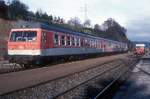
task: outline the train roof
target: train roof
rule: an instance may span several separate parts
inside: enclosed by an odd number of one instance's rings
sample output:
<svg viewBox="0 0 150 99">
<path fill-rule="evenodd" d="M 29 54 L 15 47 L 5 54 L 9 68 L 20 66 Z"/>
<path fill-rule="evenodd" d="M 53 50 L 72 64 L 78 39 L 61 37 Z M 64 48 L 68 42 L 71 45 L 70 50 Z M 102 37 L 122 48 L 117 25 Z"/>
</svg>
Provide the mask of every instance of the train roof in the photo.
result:
<svg viewBox="0 0 150 99">
<path fill-rule="evenodd" d="M 78 34 L 82 35 L 80 34 L 89 35 L 86 33 L 80 33 L 67 28 L 63 28 L 63 27 L 56 25 L 52 23 L 50 24 L 46 24 L 38 22 L 20 22 L 16 24 L 15 27 L 15 28 L 19 29 L 20 28 L 39 28 L 47 30 L 54 30 L 55 31 L 69 33 Z"/>
<path fill-rule="evenodd" d="M 61 27 L 57 25 L 50 23 L 52 24 L 46 24 L 38 22 L 20 22 L 15 25 L 15 29 L 25 28 L 23 29 L 32 28 L 41 28 L 42 29 L 55 31 L 59 32 L 63 32 L 71 34 L 75 34 L 80 36 L 84 36 L 91 37 L 95 39 L 101 39 L 106 40 L 117 43 L 124 43 L 122 42 L 117 41 L 104 38 L 100 37 L 90 34 L 82 32 L 77 32 L 73 30 L 66 28 Z"/>
</svg>

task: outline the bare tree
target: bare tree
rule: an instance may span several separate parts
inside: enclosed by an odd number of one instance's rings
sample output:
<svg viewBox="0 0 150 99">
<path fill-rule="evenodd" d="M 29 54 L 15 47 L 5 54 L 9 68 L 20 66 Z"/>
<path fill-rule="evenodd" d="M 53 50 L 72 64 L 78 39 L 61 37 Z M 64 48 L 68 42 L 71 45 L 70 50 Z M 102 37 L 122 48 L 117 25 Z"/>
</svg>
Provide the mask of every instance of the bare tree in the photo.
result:
<svg viewBox="0 0 150 99">
<path fill-rule="evenodd" d="M 96 31 L 100 30 L 100 25 L 99 24 L 95 24 L 94 26 L 94 30 L 98 30 Z"/>
<path fill-rule="evenodd" d="M 91 20 L 87 19 L 87 21 L 86 19 L 84 23 L 83 23 L 85 27 L 90 27 L 91 25 Z"/>
<path fill-rule="evenodd" d="M 68 22 L 69 25 L 76 26 L 78 27 L 79 25 L 79 27 L 82 26 L 80 19 L 77 17 L 73 17 L 75 18 L 71 18 Z"/>
</svg>

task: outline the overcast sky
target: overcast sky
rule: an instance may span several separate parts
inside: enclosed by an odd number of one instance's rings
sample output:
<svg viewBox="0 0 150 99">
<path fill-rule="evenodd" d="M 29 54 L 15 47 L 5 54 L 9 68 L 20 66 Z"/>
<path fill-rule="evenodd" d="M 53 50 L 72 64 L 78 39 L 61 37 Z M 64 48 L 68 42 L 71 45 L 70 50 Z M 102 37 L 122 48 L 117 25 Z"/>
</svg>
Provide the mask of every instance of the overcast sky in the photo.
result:
<svg viewBox="0 0 150 99">
<path fill-rule="evenodd" d="M 49 14 L 56 15 L 54 16 L 59 16 L 67 20 L 76 16 L 77 18 L 78 16 L 81 20 L 82 22 L 84 19 L 84 9 L 85 3 L 87 6 L 87 18 L 89 18 L 92 22 L 92 24 L 97 24 L 95 23 L 101 24 L 110 17 L 115 19 L 116 21 L 127 29 L 127 35 L 130 40 L 143 41 L 150 41 L 150 0 L 20 0 L 29 6 L 29 10 L 36 12 L 39 9 L 41 9 Z"/>
</svg>

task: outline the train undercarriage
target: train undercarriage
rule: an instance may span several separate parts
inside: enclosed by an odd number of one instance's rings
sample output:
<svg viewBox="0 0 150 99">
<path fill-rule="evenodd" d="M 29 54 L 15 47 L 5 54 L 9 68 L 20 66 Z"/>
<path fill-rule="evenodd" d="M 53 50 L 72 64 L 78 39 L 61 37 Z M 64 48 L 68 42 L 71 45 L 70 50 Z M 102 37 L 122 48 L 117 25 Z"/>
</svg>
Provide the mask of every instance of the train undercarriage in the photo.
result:
<svg viewBox="0 0 150 99">
<path fill-rule="evenodd" d="M 90 58 L 97 57 L 107 56 L 115 54 L 126 53 L 124 52 L 106 52 L 104 53 L 84 54 L 68 55 L 52 56 L 41 56 L 37 55 L 39 56 L 24 55 L 9 55 L 8 58 L 9 62 L 12 63 L 16 63 L 20 65 L 21 67 L 28 68 L 38 66 L 43 66 L 47 64 L 55 64 L 63 62 L 72 61 L 84 59 Z"/>
</svg>

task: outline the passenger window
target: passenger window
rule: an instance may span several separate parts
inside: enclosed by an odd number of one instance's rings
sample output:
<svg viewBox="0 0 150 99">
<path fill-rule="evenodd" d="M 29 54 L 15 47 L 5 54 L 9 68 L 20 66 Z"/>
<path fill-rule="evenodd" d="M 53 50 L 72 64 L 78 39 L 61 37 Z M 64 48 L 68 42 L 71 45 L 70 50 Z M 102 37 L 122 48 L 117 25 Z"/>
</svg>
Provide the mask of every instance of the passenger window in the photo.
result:
<svg viewBox="0 0 150 99">
<path fill-rule="evenodd" d="M 75 39 L 76 38 L 72 37 L 72 45 L 75 46 Z"/>
<path fill-rule="evenodd" d="M 92 48 L 94 48 L 94 40 L 92 40 Z"/>
<path fill-rule="evenodd" d="M 96 40 L 94 40 L 94 48 L 96 48 Z"/>
<path fill-rule="evenodd" d="M 61 45 L 64 46 L 65 46 L 65 36 L 63 34 L 61 37 Z"/>
<path fill-rule="evenodd" d="M 101 41 L 99 41 L 99 48 L 101 48 Z"/>
<path fill-rule="evenodd" d="M 77 38 L 74 38 L 75 42 L 75 47 L 77 44 Z"/>
<path fill-rule="evenodd" d="M 76 45 L 79 46 L 79 39 L 77 37 L 76 41 Z"/>
<path fill-rule="evenodd" d="M 80 40 L 80 46 L 84 47 L 84 40 L 82 40 L 84 39 Z"/>
<path fill-rule="evenodd" d="M 81 46 L 81 41 L 79 37 L 78 41 L 79 39 L 79 46 Z"/>
<path fill-rule="evenodd" d="M 92 47 L 92 40 L 90 40 L 90 47 Z"/>
<path fill-rule="evenodd" d="M 57 47 L 59 44 L 59 35 L 57 34 L 55 34 L 54 39 L 54 43 Z"/>
<path fill-rule="evenodd" d="M 85 47 L 89 46 L 88 45 L 87 39 L 85 39 Z"/>
<path fill-rule="evenodd" d="M 111 42 L 109 42 L 109 46 L 111 47 Z"/>
<path fill-rule="evenodd" d="M 67 45 L 71 46 L 71 37 L 69 36 L 67 36 Z"/>
</svg>

